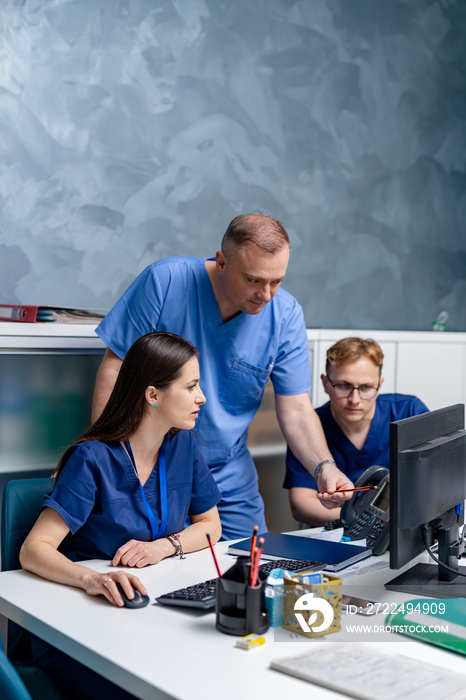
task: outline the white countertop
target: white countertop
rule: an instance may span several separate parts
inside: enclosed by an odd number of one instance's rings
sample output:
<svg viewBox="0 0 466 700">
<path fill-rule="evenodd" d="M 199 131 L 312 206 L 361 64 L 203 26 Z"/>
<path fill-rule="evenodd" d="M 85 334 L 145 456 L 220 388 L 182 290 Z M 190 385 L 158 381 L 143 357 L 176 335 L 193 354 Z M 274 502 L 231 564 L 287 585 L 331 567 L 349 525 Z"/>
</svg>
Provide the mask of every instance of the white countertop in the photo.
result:
<svg viewBox="0 0 466 700">
<path fill-rule="evenodd" d="M 331 700 L 343 696 L 269 669 L 270 660 L 305 652 L 311 645 L 327 644 L 332 641 L 341 641 L 341 633 L 337 632 L 324 638 L 312 640 L 275 628 L 268 630 L 264 645 L 248 652 L 235 648 L 235 637 L 219 633 L 215 627 L 215 612 L 203 613 L 153 604 L 138 610 L 112 607 L 103 597 L 90 597 L 80 590 L 46 581 L 24 571 L 0 572 L 0 612 L 32 631 L 144 699 L 173 698 L 180 700 L 229 700 L 248 699 L 260 694 L 268 700 L 282 700 L 287 697 L 311 697 L 315 700 Z M 166 559 L 158 565 L 134 571 L 144 583 L 152 599 L 163 593 L 216 576 L 210 549 L 187 555 L 186 560 Z M 466 683 L 466 657 L 388 632 L 388 642 L 374 644 L 377 648 L 401 654 L 464 674 Z M 393 603 L 409 599 L 407 595 L 384 590 L 383 582 L 393 577 L 394 572 L 384 569 L 345 581 L 343 590 L 354 595 L 362 591 L 373 600 Z M 235 561 L 226 553 L 227 543 L 219 543 L 216 547 L 220 568 L 224 573 Z M 108 562 L 92 561 L 87 565 L 104 572 L 108 570 Z M 285 641 L 276 640 L 277 629 L 289 635 Z M 383 625 L 385 614 L 369 618 Z M 358 616 L 358 622 L 367 622 L 368 617 Z"/>
</svg>

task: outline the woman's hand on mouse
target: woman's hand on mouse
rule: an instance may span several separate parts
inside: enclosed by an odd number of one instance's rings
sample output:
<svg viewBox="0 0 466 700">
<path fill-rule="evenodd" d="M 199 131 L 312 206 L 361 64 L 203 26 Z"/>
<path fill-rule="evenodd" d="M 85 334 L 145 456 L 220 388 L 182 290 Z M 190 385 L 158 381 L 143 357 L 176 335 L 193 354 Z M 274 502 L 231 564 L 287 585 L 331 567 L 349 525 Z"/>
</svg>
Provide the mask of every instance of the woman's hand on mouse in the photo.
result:
<svg viewBox="0 0 466 700">
<path fill-rule="evenodd" d="M 86 576 L 84 583 L 84 588 L 87 594 L 93 596 L 104 595 L 110 603 L 122 607 L 124 604 L 123 598 L 118 590 L 117 583 L 122 586 L 128 598 L 132 599 L 134 595 L 133 591 L 133 587 L 140 591 L 142 595 L 146 595 L 147 591 L 143 585 L 137 577 L 125 572 L 118 572 L 107 574 L 103 574 L 92 571 L 89 576 Z"/>
<path fill-rule="evenodd" d="M 124 566 L 140 568 L 158 563 L 163 559 L 174 554 L 174 547 L 165 537 L 151 542 L 146 542 L 135 540 L 131 540 L 119 548 L 116 552 L 112 561 L 112 566 Z"/>
</svg>

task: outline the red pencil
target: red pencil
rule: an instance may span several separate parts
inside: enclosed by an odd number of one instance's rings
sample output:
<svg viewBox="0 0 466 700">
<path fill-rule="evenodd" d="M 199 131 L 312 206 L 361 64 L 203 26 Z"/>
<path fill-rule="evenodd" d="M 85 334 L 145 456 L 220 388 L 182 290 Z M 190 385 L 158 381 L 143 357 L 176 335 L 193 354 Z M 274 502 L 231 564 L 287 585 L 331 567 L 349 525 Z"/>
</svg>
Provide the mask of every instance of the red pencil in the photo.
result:
<svg viewBox="0 0 466 700">
<path fill-rule="evenodd" d="M 377 485 L 371 485 L 349 489 L 346 489 L 338 490 L 334 493 L 356 492 L 357 491 L 377 490 Z"/>
<path fill-rule="evenodd" d="M 256 525 L 255 525 L 253 530 L 253 534 L 251 544 L 251 559 L 252 559 L 254 552 L 256 544 L 257 539 L 257 535 L 259 527 Z"/>
<path fill-rule="evenodd" d="M 339 493 L 356 492 L 361 491 L 376 490 L 378 486 L 374 485 L 368 485 L 366 486 L 354 488 L 337 490 L 333 493 Z M 319 492 L 319 494 L 325 493 L 323 492 Z"/>
<path fill-rule="evenodd" d="M 210 535 L 207 531 L 206 536 L 209 544 L 217 571 L 219 577 L 222 577 L 222 575 L 218 562 L 214 548 Z"/>
<path fill-rule="evenodd" d="M 254 563 L 254 567 L 251 584 L 252 587 L 255 587 L 257 584 L 259 565 L 263 550 L 265 541 L 263 537 L 259 537 L 259 546 L 256 550 L 256 553 Z"/>
</svg>

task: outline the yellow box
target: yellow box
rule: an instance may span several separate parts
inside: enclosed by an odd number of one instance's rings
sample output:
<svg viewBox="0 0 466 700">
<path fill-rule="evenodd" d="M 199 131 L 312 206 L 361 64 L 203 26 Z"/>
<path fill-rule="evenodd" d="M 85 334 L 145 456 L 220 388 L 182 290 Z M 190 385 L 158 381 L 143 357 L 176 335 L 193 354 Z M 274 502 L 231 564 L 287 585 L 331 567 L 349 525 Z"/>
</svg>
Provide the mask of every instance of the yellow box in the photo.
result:
<svg viewBox="0 0 466 700">
<path fill-rule="evenodd" d="M 323 582 L 319 584 L 305 584 L 300 581 L 301 574 L 293 575 L 291 580 L 285 578 L 284 593 L 284 618 L 283 627 L 312 638 L 339 631 L 341 627 L 342 595 L 342 579 L 323 573 Z"/>
</svg>

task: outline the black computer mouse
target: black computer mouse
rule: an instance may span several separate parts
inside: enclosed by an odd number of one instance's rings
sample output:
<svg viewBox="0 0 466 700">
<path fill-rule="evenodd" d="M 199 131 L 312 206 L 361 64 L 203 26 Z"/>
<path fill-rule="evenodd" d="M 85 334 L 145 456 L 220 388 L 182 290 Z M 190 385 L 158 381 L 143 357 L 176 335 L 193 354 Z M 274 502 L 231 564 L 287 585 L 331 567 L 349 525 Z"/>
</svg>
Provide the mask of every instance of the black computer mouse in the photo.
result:
<svg viewBox="0 0 466 700">
<path fill-rule="evenodd" d="M 142 595 L 139 590 L 133 587 L 134 595 L 133 599 L 128 598 L 120 583 L 117 583 L 117 587 L 122 597 L 124 602 L 124 606 L 130 608 L 139 608 L 144 607 L 149 604 L 150 600 L 149 595 Z"/>
</svg>

